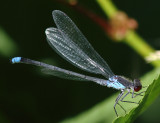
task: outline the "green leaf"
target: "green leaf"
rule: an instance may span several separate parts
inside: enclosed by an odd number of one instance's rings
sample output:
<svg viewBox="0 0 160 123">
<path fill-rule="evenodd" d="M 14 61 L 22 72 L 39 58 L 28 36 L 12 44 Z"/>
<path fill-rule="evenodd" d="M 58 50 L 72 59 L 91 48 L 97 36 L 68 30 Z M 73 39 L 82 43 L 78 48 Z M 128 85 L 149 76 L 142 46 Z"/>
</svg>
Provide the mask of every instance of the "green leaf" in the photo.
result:
<svg viewBox="0 0 160 123">
<path fill-rule="evenodd" d="M 84 112 L 73 118 L 67 119 L 61 122 L 62 123 L 94 123 L 101 122 L 112 123 L 110 122 L 119 123 L 124 123 L 124 122 L 128 123 L 132 122 L 142 113 L 146 110 L 159 95 L 160 91 L 160 77 L 159 77 L 158 76 L 160 72 L 160 68 L 158 69 L 156 69 L 151 72 L 150 72 L 141 78 L 142 84 L 144 86 L 148 86 L 148 88 L 144 88 L 142 91 L 146 90 L 145 95 L 144 97 L 140 96 L 135 97 L 137 98 L 132 99 L 130 95 L 125 98 L 125 100 L 129 100 L 131 101 L 138 102 L 141 100 L 140 104 L 134 104 L 122 102 L 119 103 L 125 108 L 126 112 L 127 110 L 127 115 L 117 104 L 116 108 L 118 113 L 120 117 L 117 118 L 114 111 L 113 106 L 115 102 L 115 100 L 119 93 L 115 94 L 109 98 L 98 104 L 92 108 L 87 111 Z M 158 77 L 158 78 L 159 79 L 154 79 Z"/>
<path fill-rule="evenodd" d="M 17 46 L 13 39 L 0 27 L 0 55 L 7 57 L 9 57 L 16 54 L 18 50 Z"/>
<path fill-rule="evenodd" d="M 160 75 L 158 78 L 154 80 L 152 84 L 148 87 L 145 93 L 145 95 L 143 99 L 139 105 L 140 106 L 138 106 L 130 111 L 129 114 L 125 115 L 124 117 L 120 117 L 115 120 L 114 123 L 130 123 L 132 122 L 142 113 L 154 102 L 159 95 L 160 93 Z M 146 78 L 148 78 L 147 76 Z"/>
</svg>

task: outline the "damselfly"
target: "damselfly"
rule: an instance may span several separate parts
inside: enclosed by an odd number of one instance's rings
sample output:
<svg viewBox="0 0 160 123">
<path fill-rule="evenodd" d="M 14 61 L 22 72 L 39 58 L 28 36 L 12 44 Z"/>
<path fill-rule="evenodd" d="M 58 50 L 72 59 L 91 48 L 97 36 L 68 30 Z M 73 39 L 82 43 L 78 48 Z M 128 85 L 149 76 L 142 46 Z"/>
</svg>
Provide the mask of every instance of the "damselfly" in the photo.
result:
<svg viewBox="0 0 160 123">
<path fill-rule="evenodd" d="M 116 114 L 118 117 L 118 114 L 116 110 L 116 106 L 117 104 L 126 112 L 124 108 L 118 103 L 119 101 L 132 103 L 136 103 L 137 102 L 126 101 L 122 100 L 129 94 L 132 93 L 132 98 L 136 97 L 137 96 L 144 92 L 135 95 L 134 92 L 137 92 L 141 90 L 142 86 L 139 79 L 135 79 L 132 81 L 122 76 L 116 75 L 114 74 L 108 65 L 104 60 L 94 49 L 85 37 L 80 31 L 74 23 L 66 14 L 61 11 L 57 10 L 54 10 L 52 14 L 53 16 L 54 21 L 57 27 L 58 28 L 47 28 L 45 32 L 46 34 L 47 40 L 51 47 L 60 55 L 66 60 L 68 61 L 77 67 L 88 72 L 102 75 L 107 79 L 102 79 L 81 74 L 67 70 L 51 65 L 47 64 L 37 61 L 21 57 L 15 57 L 11 59 L 12 64 L 13 63 L 23 63 L 30 64 L 43 67 L 42 68 L 43 72 L 59 77 L 73 80 L 88 81 L 92 81 L 101 85 L 114 88 L 121 91 L 115 101 L 114 108 Z M 127 90 L 128 91 L 125 95 L 124 92 Z"/>
</svg>

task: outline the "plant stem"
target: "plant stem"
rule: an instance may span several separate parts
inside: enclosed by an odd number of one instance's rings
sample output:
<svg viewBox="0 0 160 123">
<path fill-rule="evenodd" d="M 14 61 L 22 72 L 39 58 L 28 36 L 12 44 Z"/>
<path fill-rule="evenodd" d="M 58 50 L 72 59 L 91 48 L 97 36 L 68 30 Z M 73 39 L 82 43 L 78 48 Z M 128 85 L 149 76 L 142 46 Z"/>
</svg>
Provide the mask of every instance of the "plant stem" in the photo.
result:
<svg viewBox="0 0 160 123">
<path fill-rule="evenodd" d="M 156 52 L 155 51 L 151 46 L 147 44 L 145 40 L 140 37 L 136 32 L 132 31 L 128 31 L 124 39 L 123 40 L 124 42 L 132 48 L 140 55 L 145 59 L 148 56 L 152 53 Z M 114 5 L 111 0 L 97 0 L 98 3 L 108 17 L 110 18 L 115 15 L 118 11 L 118 10 Z M 155 60 L 157 61 L 152 61 L 151 64 L 155 67 L 160 67 L 160 61 L 158 60 L 159 61 Z"/>
<path fill-rule="evenodd" d="M 117 13 L 118 10 L 117 9 L 113 4 L 111 0 L 97 0 L 98 3 L 108 17 L 110 18 Z"/>
<path fill-rule="evenodd" d="M 132 48 L 140 55 L 145 59 L 150 53 L 154 53 L 155 51 L 151 46 L 146 43 L 144 39 L 143 39 L 134 31 L 128 31 L 128 32 L 124 39 L 124 42 Z M 160 67 L 160 61 L 158 60 L 154 61 L 152 61 L 151 64 L 155 67 Z"/>
</svg>

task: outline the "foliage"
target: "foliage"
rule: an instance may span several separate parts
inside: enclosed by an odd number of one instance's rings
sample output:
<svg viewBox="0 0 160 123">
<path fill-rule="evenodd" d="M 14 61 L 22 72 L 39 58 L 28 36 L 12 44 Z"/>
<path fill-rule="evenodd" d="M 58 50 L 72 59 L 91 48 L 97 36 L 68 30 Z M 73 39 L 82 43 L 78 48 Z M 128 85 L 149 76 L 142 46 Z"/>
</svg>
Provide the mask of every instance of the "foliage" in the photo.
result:
<svg viewBox="0 0 160 123">
<path fill-rule="evenodd" d="M 93 122 L 91 123 L 104 122 L 108 123 L 106 122 L 122 123 L 126 122 L 128 123 L 132 122 L 142 113 L 146 110 L 159 95 L 160 91 L 160 85 L 159 80 L 160 82 L 160 77 L 158 77 L 159 72 L 160 74 L 160 69 L 156 69 L 152 71 L 143 76 L 141 80 L 142 80 L 143 86 L 145 86 L 149 85 L 142 100 L 141 100 L 139 105 L 137 105 L 129 103 L 121 103 L 126 110 L 127 110 L 127 114 L 123 114 L 125 113 L 120 108 L 116 108 L 118 109 L 118 113 L 120 113 L 120 117 L 117 118 L 114 111 L 113 106 L 118 93 L 114 95 L 102 102 L 96 105 L 96 106 L 89 110 L 81 114 L 70 119 L 67 119 L 62 122 L 63 123 L 84 123 L 88 123 Z M 140 96 L 133 99 L 136 102 L 138 102 L 141 98 Z M 125 100 L 131 99 L 129 96 L 125 98 L 127 99 Z"/>
</svg>

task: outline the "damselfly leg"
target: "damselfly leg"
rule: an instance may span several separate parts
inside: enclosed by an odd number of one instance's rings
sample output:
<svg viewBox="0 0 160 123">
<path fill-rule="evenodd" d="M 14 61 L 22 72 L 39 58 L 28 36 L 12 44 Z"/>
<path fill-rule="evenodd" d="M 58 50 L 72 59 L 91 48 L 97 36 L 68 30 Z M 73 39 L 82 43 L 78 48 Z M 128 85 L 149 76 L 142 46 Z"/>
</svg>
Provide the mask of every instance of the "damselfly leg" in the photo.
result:
<svg viewBox="0 0 160 123">
<path fill-rule="evenodd" d="M 137 102 L 132 102 L 132 101 L 124 101 L 124 98 L 127 97 L 128 94 L 130 94 L 131 92 L 130 91 L 131 89 L 128 89 L 128 92 L 124 95 L 124 90 L 122 90 L 118 96 L 115 101 L 114 108 L 116 115 L 118 117 L 118 114 L 116 108 L 117 103 L 124 111 L 126 113 L 126 110 L 123 108 L 123 106 L 119 104 L 119 101 L 121 101 L 121 102 L 126 102 L 126 103 L 135 103 L 135 104 L 139 104 L 139 102 L 138 103 Z M 144 93 L 145 91 L 143 91 L 139 93 L 138 94 L 134 93 L 134 91 L 132 92 L 132 96 L 130 97 L 135 98 L 136 96 L 142 96 L 141 94 Z M 124 96 L 123 96 L 124 95 Z"/>
</svg>

